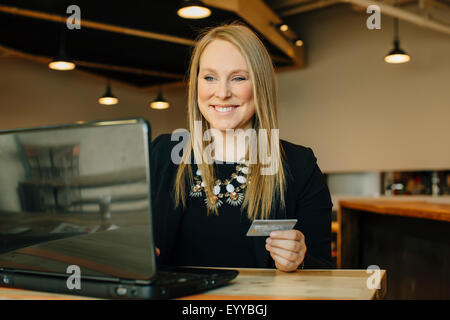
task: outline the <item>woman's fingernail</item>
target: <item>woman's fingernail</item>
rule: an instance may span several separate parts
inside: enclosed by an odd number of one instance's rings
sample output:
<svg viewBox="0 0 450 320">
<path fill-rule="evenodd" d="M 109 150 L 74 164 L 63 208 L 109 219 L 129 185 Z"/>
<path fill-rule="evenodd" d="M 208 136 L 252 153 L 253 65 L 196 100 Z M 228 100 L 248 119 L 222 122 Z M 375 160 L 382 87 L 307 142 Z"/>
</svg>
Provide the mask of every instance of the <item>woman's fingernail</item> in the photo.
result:
<svg viewBox="0 0 450 320">
<path fill-rule="evenodd" d="M 272 240 L 271 238 L 267 238 L 266 242 L 269 244 L 273 241 Z"/>
</svg>

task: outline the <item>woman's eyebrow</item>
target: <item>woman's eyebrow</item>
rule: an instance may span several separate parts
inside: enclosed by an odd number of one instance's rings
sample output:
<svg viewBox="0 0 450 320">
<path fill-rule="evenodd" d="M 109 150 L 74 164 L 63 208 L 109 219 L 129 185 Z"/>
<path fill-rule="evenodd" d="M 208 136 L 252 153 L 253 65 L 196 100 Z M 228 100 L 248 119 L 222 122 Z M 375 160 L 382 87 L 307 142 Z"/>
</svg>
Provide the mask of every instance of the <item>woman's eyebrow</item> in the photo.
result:
<svg viewBox="0 0 450 320">
<path fill-rule="evenodd" d="M 211 68 L 203 68 L 199 70 L 201 71 L 199 72 L 208 72 L 217 73 L 217 71 Z M 234 69 L 236 70 L 231 70 L 230 74 L 231 72 L 232 74 L 236 73 L 241 73 L 239 72 L 248 73 L 246 74 L 250 73 L 246 70 L 244 69 Z"/>
</svg>

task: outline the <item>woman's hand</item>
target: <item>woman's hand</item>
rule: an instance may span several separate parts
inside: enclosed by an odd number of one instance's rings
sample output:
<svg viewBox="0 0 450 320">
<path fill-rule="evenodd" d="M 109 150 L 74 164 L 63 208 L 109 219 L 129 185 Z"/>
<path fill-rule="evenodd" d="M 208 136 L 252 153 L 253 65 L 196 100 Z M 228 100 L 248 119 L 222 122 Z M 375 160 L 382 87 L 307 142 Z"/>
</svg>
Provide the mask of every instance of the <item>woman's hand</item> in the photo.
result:
<svg viewBox="0 0 450 320">
<path fill-rule="evenodd" d="M 155 247 L 155 251 L 157 258 L 160 254 L 160 249 L 157 247 Z"/>
<path fill-rule="evenodd" d="M 305 237 L 300 231 L 293 229 L 294 230 L 282 231 L 277 231 L 271 232 L 270 236 L 266 240 L 266 248 L 275 262 L 276 268 L 281 271 L 288 272 L 295 271 L 300 265 L 303 262 L 307 248 L 305 242 Z"/>
</svg>

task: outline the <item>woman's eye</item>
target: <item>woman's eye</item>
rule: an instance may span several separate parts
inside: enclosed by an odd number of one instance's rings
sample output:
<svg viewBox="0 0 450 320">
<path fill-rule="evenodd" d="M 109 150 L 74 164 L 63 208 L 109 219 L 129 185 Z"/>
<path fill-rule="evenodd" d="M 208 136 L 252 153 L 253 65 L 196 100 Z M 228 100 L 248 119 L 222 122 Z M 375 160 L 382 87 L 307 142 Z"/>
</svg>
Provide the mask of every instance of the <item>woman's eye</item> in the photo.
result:
<svg viewBox="0 0 450 320">
<path fill-rule="evenodd" d="M 243 81 L 247 79 L 244 77 L 235 77 L 234 80 L 237 81 Z"/>
<path fill-rule="evenodd" d="M 207 81 L 212 81 L 215 79 L 211 76 L 206 76 L 203 78 Z"/>
</svg>

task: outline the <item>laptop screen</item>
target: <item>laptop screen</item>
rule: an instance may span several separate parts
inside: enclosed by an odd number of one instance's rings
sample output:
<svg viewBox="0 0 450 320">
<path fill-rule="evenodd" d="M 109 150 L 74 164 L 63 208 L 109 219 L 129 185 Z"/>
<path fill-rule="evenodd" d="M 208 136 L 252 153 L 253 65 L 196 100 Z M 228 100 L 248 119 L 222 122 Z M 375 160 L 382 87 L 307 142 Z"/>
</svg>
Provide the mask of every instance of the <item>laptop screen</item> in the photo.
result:
<svg viewBox="0 0 450 320">
<path fill-rule="evenodd" d="M 149 127 L 145 120 L 129 120 L 96 122 L 62 126 L 0 132 L 0 268 L 66 275 L 71 264 L 80 267 L 82 277 L 146 280 L 153 276 L 155 262 L 151 232 L 149 164 Z"/>
</svg>

